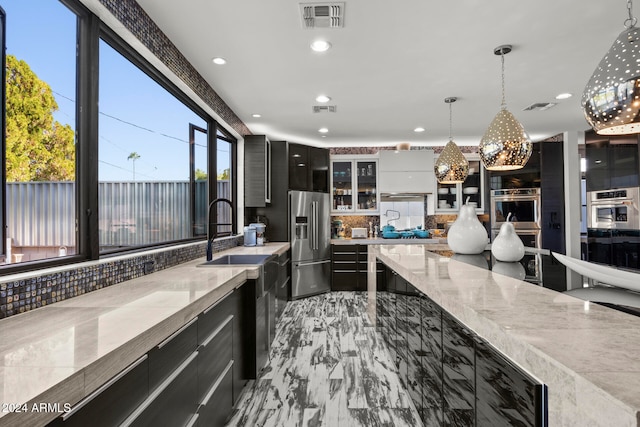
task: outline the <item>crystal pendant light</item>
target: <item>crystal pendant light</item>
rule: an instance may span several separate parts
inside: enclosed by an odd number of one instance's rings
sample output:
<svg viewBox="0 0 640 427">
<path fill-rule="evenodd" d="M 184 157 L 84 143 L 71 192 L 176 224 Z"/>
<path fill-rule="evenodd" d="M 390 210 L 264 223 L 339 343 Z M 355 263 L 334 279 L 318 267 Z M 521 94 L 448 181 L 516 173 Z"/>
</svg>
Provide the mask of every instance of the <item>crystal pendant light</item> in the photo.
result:
<svg viewBox="0 0 640 427">
<path fill-rule="evenodd" d="M 457 97 L 450 97 L 445 99 L 445 103 L 449 103 L 449 141 L 440 155 L 434 166 L 434 172 L 439 183 L 451 184 L 464 182 L 468 175 L 469 164 L 459 148 L 452 139 L 452 103 L 457 101 Z"/>
<path fill-rule="evenodd" d="M 631 0 L 627 0 L 628 17 L 624 23 L 625 27 L 596 68 L 583 93 L 582 106 L 586 120 L 598 134 L 613 135 L 640 133 L 640 64 L 637 60 L 640 56 L 640 29 L 636 25 L 637 19 L 633 17 Z"/>
<path fill-rule="evenodd" d="M 503 45 L 494 49 L 494 55 L 501 55 L 502 69 L 502 98 L 501 109 L 494 118 L 483 136 L 479 145 L 479 151 L 482 162 L 487 170 L 502 171 L 521 169 L 527 163 L 532 151 L 532 142 L 521 124 L 506 107 L 505 94 L 504 61 L 504 55 L 509 53 L 512 49 L 510 45 Z"/>
</svg>

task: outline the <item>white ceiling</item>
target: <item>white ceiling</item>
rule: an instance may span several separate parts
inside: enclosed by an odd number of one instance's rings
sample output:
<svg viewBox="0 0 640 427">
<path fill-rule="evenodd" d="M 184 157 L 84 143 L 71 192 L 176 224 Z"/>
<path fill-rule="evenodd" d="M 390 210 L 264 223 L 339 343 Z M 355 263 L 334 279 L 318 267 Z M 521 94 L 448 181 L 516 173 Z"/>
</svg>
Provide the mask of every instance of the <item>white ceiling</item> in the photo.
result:
<svg viewBox="0 0 640 427">
<path fill-rule="evenodd" d="M 345 0 L 345 27 L 340 29 L 304 29 L 301 22 L 299 2 L 287 0 L 188 0 L 174 1 L 136 0 L 216 91 L 255 134 L 265 134 L 272 139 L 327 146 L 378 146 L 409 142 L 413 145 L 445 145 L 449 134 L 449 110 L 444 98 L 454 96 L 459 98 L 453 106 L 453 138 L 460 145 L 476 145 L 500 106 L 500 57 L 493 54 L 494 47 L 504 44 L 513 44 L 513 51 L 505 56 L 507 108 L 521 121 L 534 141 L 563 132 L 589 129 L 580 106 L 582 92 L 591 74 L 624 26 L 627 10 L 625 0 L 529 0 L 448 0 L 433 1 L 419 0 Z M 338 113 L 311 113 L 318 94 L 330 95 Z M 319 37 L 330 41 L 334 47 L 321 55 L 310 50 L 310 43 Z M 545 111 L 522 111 L 535 102 L 558 102 L 557 106 Z M 575 95 L 568 100 L 556 101 L 555 96 L 564 91 Z M 214 65 L 211 60 L 218 55 L 229 61 L 223 66 Z M 324 139 L 317 130 L 322 127 L 330 129 Z M 427 129 L 422 134 L 413 131 L 418 125 Z M 258 119 L 251 117 L 255 112 L 263 116 Z"/>
</svg>

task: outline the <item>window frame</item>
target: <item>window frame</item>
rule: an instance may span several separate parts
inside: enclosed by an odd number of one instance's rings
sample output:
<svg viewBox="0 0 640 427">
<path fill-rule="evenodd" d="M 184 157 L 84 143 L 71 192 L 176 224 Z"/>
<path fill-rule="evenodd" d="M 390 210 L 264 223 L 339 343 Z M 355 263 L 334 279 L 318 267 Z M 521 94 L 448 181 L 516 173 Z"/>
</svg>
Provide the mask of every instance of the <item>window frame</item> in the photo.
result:
<svg viewBox="0 0 640 427">
<path fill-rule="evenodd" d="M 222 139 L 231 143 L 231 170 L 233 206 L 232 213 L 232 233 L 237 235 L 237 139 L 221 125 L 195 101 L 183 92 L 169 79 L 87 8 L 77 0 L 58 0 L 77 15 L 76 96 L 76 230 L 77 254 L 61 258 L 49 258 L 0 266 L 0 275 L 22 272 L 104 258 L 156 248 L 175 246 L 181 243 L 206 240 L 206 236 L 196 236 L 192 229 L 192 236 L 184 239 L 152 244 L 127 247 L 111 251 L 100 252 L 98 217 L 98 136 L 99 107 L 98 109 L 100 45 L 101 39 L 202 119 L 207 125 L 207 179 L 209 203 L 217 197 L 216 158 L 218 131 L 225 135 Z M 5 107 L 0 121 L 2 128 L 2 186 L 0 193 L 2 232 L 2 255 L 6 254 L 6 180 Z M 5 105 L 6 67 L 3 67 L 1 91 L 2 101 Z M 2 45 L 6 44 L 6 19 L 2 26 Z M 6 61 L 4 48 L 1 50 L 2 62 Z"/>
</svg>

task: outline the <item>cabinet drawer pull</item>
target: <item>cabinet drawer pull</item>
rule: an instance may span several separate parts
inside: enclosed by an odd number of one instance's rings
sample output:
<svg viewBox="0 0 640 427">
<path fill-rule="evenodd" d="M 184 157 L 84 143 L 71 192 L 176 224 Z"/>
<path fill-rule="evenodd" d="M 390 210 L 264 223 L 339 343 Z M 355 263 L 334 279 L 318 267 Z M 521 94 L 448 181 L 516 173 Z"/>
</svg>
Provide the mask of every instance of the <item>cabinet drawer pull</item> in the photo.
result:
<svg viewBox="0 0 640 427">
<path fill-rule="evenodd" d="M 193 324 L 198 320 L 198 317 L 196 317 L 190 321 L 182 327 L 172 334 L 158 345 L 157 348 L 160 349 L 166 345 L 178 335 L 189 327 Z"/>
<path fill-rule="evenodd" d="M 213 304 L 203 311 L 203 314 L 207 314 L 210 311 L 215 307 L 225 300 L 230 294 L 234 292 L 233 288 L 232 290 L 227 293 L 217 301 Z"/>
<path fill-rule="evenodd" d="M 81 409 L 95 398 L 104 391 L 115 383 L 134 369 L 141 363 L 147 359 L 149 355 L 145 354 L 137 360 L 131 364 L 119 373 L 75 405 L 70 411 L 66 413 L 62 416 L 62 420 L 65 421 L 70 417 Z"/>
<path fill-rule="evenodd" d="M 190 420 L 188 424 L 184 427 L 192 427 L 196 424 L 198 417 L 199 419 L 199 415 L 197 412 Z"/>
<path fill-rule="evenodd" d="M 222 330 L 226 325 L 232 321 L 234 317 L 233 315 L 229 315 L 223 322 L 223 323 L 214 330 L 211 334 L 201 345 L 201 347 L 206 347 Z"/>
<path fill-rule="evenodd" d="M 358 253 L 356 252 L 345 252 L 339 251 L 341 252 L 335 251 L 334 250 L 334 255 L 354 255 Z"/>
<path fill-rule="evenodd" d="M 219 376 L 216 381 L 209 390 L 203 399 L 201 403 L 202 406 L 206 406 L 224 378 L 232 367 L 234 363 L 234 360 L 230 360 L 224 370 Z"/>
<path fill-rule="evenodd" d="M 334 273 L 355 273 L 358 271 L 356 270 L 335 270 Z"/>
<path fill-rule="evenodd" d="M 149 396 L 119 427 L 129 427 L 157 398 L 186 368 L 198 356 L 198 352 L 196 351 L 187 359 L 162 382 Z"/>
</svg>

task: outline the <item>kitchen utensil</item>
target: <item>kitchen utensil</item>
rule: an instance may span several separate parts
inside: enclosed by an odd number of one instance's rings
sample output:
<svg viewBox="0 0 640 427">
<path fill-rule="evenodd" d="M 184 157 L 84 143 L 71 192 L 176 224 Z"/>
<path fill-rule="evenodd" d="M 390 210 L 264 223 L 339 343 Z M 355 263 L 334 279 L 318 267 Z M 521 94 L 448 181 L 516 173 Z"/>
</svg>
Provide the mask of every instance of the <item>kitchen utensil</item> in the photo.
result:
<svg viewBox="0 0 640 427">
<path fill-rule="evenodd" d="M 365 238 L 367 237 L 367 229 L 365 228 L 352 228 L 351 231 L 351 237 L 352 239 Z"/>
<path fill-rule="evenodd" d="M 410 230 L 406 230 L 401 232 L 401 237 L 404 238 L 410 238 L 414 237 L 414 232 Z"/>
<path fill-rule="evenodd" d="M 382 232 L 390 232 L 395 231 L 395 227 L 392 225 L 388 224 L 382 227 Z"/>
<path fill-rule="evenodd" d="M 398 238 L 400 237 L 400 233 L 396 231 L 392 231 L 388 230 L 390 231 L 383 231 L 382 236 L 383 238 L 388 239 L 394 238 Z"/>
<path fill-rule="evenodd" d="M 418 229 L 413 230 L 413 232 L 414 235 L 419 238 L 428 238 L 429 236 L 429 232 L 426 230 Z"/>
</svg>

